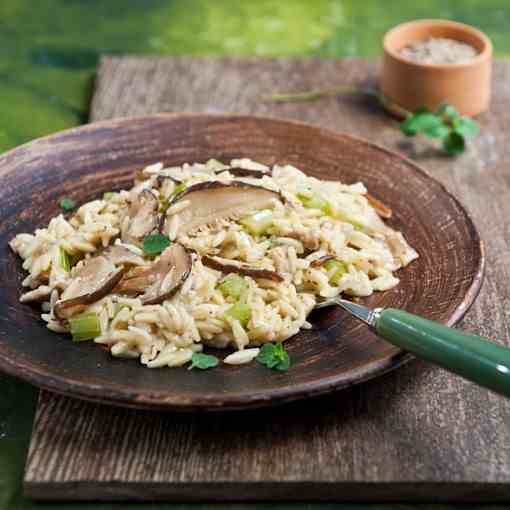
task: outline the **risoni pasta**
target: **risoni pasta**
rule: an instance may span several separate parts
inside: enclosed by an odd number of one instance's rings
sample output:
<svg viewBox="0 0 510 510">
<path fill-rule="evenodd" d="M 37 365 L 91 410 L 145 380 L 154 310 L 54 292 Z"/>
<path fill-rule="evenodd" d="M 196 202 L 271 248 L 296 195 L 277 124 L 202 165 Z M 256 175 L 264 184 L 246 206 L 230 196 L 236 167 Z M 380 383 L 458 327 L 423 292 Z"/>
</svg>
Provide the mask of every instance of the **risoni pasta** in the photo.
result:
<svg viewBox="0 0 510 510">
<path fill-rule="evenodd" d="M 50 329 L 59 333 L 72 332 L 74 340 L 90 340 L 108 347 L 113 356 L 138 358 L 147 367 L 172 367 L 185 365 L 205 344 L 221 348 L 232 347 L 237 351 L 224 358 L 227 365 L 252 362 L 263 343 L 288 340 L 302 328 L 311 328 L 307 318 L 318 298 L 340 295 L 365 296 L 397 286 L 399 279 L 393 274 L 418 256 L 400 233 L 386 226 L 376 205 L 362 183 L 349 184 L 318 180 L 289 165 L 268 167 L 244 158 L 224 164 L 215 160 L 166 169 L 160 162 L 138 172 L 132 189 L 108 193 L 101 199 L 87 202 L 67 218 L 61 214 L 33 233 L 19 233 L 9 244 L 23 260 L 23 269 L 29 272 L 22 284 L 27 289 L 19 300 L 42 302 L 42 318 Z"/>
</svg>

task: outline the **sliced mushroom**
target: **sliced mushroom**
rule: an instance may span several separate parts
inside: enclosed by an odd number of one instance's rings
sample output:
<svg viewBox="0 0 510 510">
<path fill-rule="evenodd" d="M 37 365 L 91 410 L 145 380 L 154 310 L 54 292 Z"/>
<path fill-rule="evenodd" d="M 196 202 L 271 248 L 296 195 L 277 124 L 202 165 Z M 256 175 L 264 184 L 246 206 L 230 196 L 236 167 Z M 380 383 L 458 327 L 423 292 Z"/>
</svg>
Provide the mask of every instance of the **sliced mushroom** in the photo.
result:
<svg viewBox="0 0 510 510">
<path fill-rule="evenodd" d="M 233 168 L 227 168 L 215 171 L 214 173 L 217 174 L 228 171 L 231 174 L 237 177 L 242 177 L 261 178 L 266 175 L 271 175 L 271 170 L 260 170 L 250 169 L 238 167 Z"/>
<path fill-rule="evenodd" d="M 73 272 L 73 277 L 70 283 L 63 293 L 60 300 L 55 305 L 54 310 L 54 314 L 57 319 L 62 320 L 66 319 L 82 311 L 89 305 L 99 300 L 111 292 L 121 279 L 123 272 L 123 268 L 118 268 L 109 260 L 103 256 L 98 256 L 87 260 Z"/>
<path fill-rule="evenodd" d="M 273 199 L 283 200 L 282 196 L 277 192 L 259 186 L 237 181 L 227 184 L 216 181 L 209 181 L 192 185 L 175 197 L 171 203 L 170 207 L 183 200 L 191 202 L 177 214 L 178 218 L 177 235 L 191 232 L 204 226 L 213 224 L 221 220 L 235 218 L 252 211 L 271 207 Z M 169 234 L 170 219 L 164 219 L 162 227 L 163 234 Z"/>
<path fill-rule="evenodd" d="M 296 240 L 300 241 L 307 250 L 314 251 L 318 250 L 320 246 L 320 242 L 319 235 L 317 232 L 300 227 L 289 231 L 284 233 L 286 236 Z"/>
<path fill-rule="evenodd" d="M 144 189 L 134 197 L 129 205 L 127 212 L 127 220 L 123 219 L 121 223 L 121 237 L 123 241 L 135 244 L 138 244 L 144 237 L 152 232 L 157 228 L 159 220 L 158 213 L 159 203 L 157 197 L 149 189 Z"/>
<path fill-rule="evenodd" d="M 369 203 L 376 211 L 381 218 L 388 219 L 392 218 L 392 210 L 388 207 L 382 202 L 369 193 L 363 194 Z"/>
<path fill-rule="evenodd" d="M 335 259 L 335 256 L 331 255 L 326 255 L 314 260 L 310 263 L 310 267 L 311 267 L 315 268 L 320 267 L 328 261 L 331 260 Z"/>
<path fill-rule="evenodd" d="M 260 268 L 257 268 L 241 262 L 214 256 L 203 255 L 201 260 L 204 265 L 211 268 L 226 274 L 231 273 L 240 273 L 256 279 L 266 279 L 278 282 L 285 280 L 280 274 L 274 271 Z"/>
<path fill-rule="evenodd" d="M 146 264 L 146 262 L 142 256 L 135 253 L 125 246 L 119 245 L 112 246 L 106 249 L 102 254 L 116 266 L 141 266 Z"/>
<path fill-rule="evenodd" d="M 160 187 L 164 184 L 166 180 L 171 180 L 174 184 L 178 185 L 182 183 L 182 180 L 176 178 L 168 175 L 158 175 L 156 181 L 157 186 Z"/>
<path fill-rule="evenodd" d="M 142 300 L 143 304 L 158 304 L 172 297 L 182 285 L 189 275 L 192 267 L 192 261 L 191 256 L 183 246 L 175 242 L 163 252 L 157 261 L 147 267 L 135 267 L 125 274 L 123 278 L 114 290 L 115 293 L 124 294 L 135 296 L 142 294 Z"/>
</svg>

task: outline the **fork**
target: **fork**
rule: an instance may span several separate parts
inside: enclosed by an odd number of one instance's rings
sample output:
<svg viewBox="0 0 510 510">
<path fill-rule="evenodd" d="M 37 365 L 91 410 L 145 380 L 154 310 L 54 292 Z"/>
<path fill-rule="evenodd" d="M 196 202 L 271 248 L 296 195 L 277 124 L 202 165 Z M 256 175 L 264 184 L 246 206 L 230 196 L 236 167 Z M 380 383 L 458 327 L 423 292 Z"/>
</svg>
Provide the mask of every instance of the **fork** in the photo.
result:
<svg viewBox="0 0 510 510">
<path fill-rule="evenodd" d="M 437 365 L 504 396 L 510 397 L 510 349 L 477 335 L 466 333 L 398 309 L 390 308 L 378 308 L 372 309 L 345 299 L 334 297 L 317 302 L 315 308 L 337 305 L 368 325 L 377 335 L 392 344 L 415 355 L 419 358 Z"/>
</svg>

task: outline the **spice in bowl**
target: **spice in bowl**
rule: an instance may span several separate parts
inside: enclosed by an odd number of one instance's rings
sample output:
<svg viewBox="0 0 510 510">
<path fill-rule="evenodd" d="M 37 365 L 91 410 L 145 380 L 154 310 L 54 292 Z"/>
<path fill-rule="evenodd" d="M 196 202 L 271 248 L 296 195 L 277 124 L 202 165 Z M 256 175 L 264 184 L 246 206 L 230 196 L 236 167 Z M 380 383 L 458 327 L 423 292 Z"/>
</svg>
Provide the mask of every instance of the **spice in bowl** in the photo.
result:
<svg viewBox="0 0 510 510">
<path fill-rule="evenodd" d="M 447 38 L 440 38 L 430 37 L 428 39 L 417 41 L 402 48 L 399 53 L 401 57 L 420 63 L 429 64 L 458 64 L 467 62 L 473 59 L 478 55 L 478 51 L 472 46 L 463 42 Z"/>
</svg>

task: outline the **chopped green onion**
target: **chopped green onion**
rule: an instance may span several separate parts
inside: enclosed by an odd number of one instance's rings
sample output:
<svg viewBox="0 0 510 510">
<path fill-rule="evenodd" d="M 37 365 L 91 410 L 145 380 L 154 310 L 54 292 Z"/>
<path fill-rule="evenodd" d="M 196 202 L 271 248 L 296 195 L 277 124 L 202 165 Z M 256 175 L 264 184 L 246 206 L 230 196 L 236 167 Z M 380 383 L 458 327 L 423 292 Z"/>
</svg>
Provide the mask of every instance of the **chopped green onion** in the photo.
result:
<svg viewBox="0 0 510 510">
<path fill-rule="evenodd" d="M 322 198 L 321 196 L 316 193 L 311 192 L 298 192 L 297 196 L 302 203 L 305 208 L 318 209 L 323 210 L 327 205 L 327 201 Z"/>
<path fill-rule="evenodd" d="M 169 199 L 162 197 L 160 197 L 159 200 L 159 212 L 161 213 L 165 213 L 169 207 L 170 203 Z"/>
<path fill-rule="evenodd" d="M 71 268 L 71 261 L 70 254 L 61 246 L 59 246 L 59 265 L 64 271 L 69 272 L 70 272 Z"/>
<path fill-rule="evenodd" d="M 174 196 L 180 193 L 186 189 L 186 188 L 185 184 L 181 183 L 181 184 L 176 185 L 172 193 L 172 196 Z"/>
<path fill-rule="evenodd" d="M 251 317 L 251 313 L 252 311 L 250 306 L 246 304 L 240 303 L 236 303 L 230 307 L 225 313 L 234 319 L 238 320 L 243 327 L 246 327 Z"/>
<path fill-rule="evenodd" d="M 248 287 L 248 284 L 245 279 L 241 276 L 235 273 L 230 273 L 224 278 L 218 286 L 219 289 L 225 298 L 229 297 L 237 301 Z"/>
<path fill-rule="evenodd" d="M 273 215 L 271 210 L 264 210 L 258 211 L 250 215 L 243 217 L 239 222 L 247 229 L 250 234 L 255 235 L 260 235 L 264 233 L 272 226 L 273 222 Z"/>
<path fill-rule="evenodd" d="M 105 200 L 107 201 L 111 199 L 116 196 L 116 193 L 114 192 L 105 192 L 103 195 L 103 200 Z"/>
<path fill-rule="evenodd" d="M 70 198 L 64 198 L 59 201 L 59 206 L 63 209 L 67 211 L 70 211 L 76 208 L 77 204 L 76 201 Z"/>
<path fill-rule="evenodd" d="M 164 251 L 171 243 L 170 239 L 166 236 L 161 234 L 146 235 L 143 240 L 143 250 L 146 255 L 157 255 Z"/>
<path fill-rule="evenodd" d="M 176 185 L 173 191 L 168 198 L 160 197 L 159 202 L 159 212 L 165 213 L 169 207 L 170 205 L 171 198 L 172 198 L 186 189 L 186 186 L 182 183 L 177 185 Z"/>
<path fill-rule="evenodd" d="M 129 306 L 125 304 L 117 303 L 116 302 L 114 309 L 114 313 L 113 318 L 114 318 L 120 313 L 122 309 L 127 308 L 129 308 Z"/>
<path fill-rule="evenodd" d="M 67 272 L 69 272 L 83 257 L 82 253 L 72 254 L 66 251 L 64 247 L 59 246 L 59 266 Z"/>
<path fill-rule="evenodd" d="M 70 329 L 73 339 L 73 341 L 78 342 L 89 340 L 100 336 L 101 332 L 99 319 L 97 314 L 93 312 L 88 312 L 77 315 L 69 319 Z"/>
<path fill-rule="evenodd" d="M 326 261 L 324 264 L 325 269 L 329 272 L 333 272 L 329 279 L 332 284 L 337 285 L 341 277 L 347 272 L 347 268 L 344 263 L 334 259 Z"/>
<path fill-rule="evenodd" d="M 364 230 L 364 225 L 361 223 L 353 219 L 347 214 L 340 211 L 336 211 L 335 218 L 345 223 L 349 223 L 357 230 Z"/>
</svg>

